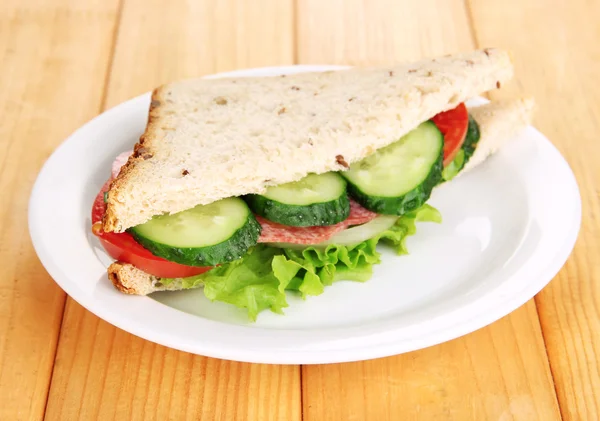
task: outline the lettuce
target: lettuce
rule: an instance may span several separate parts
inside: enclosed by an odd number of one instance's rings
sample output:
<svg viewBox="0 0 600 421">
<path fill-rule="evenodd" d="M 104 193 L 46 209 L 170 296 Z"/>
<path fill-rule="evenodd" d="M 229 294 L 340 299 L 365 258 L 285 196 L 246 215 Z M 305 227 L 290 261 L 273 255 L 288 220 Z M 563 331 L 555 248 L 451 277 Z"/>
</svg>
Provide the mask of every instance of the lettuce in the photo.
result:
<svg viewBox="0 0 600 421">
<path fill-rule="evenodd" d="M 457 153 L 455 157 L 451 163 L 443 169 L 442 174 L 442 178 L 446 181 L 450 181 L 461 171 L 465 164 L 465 150 L 461 148 Z"/>
<path fill-rule="evenodd" d="M 243 258 L 215 268 L 205 273 L 196 276 L 183 279 L 183 288 L 192 288 L 203 286 L 205 296 L 212 301 L 222 301 L 247 310 L 249 318 L 254 321 L 261 311 L 268 309 L 276 313 L 282 314 L 282 309 L 288 306 L 284 292 L 287 286 L 277 278 L 272 268 L 273 259 L 282 252 L 278 249 L 261 245 L 251 248 Z"/>
<path fill-rule="evenodd" d="M 295 293 L 305 299 L 309 296 L 321 295 L 326 287 L 339 280 L 364 282 L 371 278 L 374 265 L 380 263 L 380 254 L 375 248 L 380 242 L 394 248 L 398 255 L 408 254 L 406 243 L 407 237 L 416 234 L 416 222 L 441 222 L 441 215 L 436 209 L 428 205 L 399 217 L 395 225 L 367 241 L 351 246 L 333 244 L 323 248 L 309 247 L 302 249 L 280 249 L 261 244 L 254 247 L 242 258 L 227 264 L 215 268 L 201 275 L 183 279 L 183 288 L 194 288 L 202 286 L 206 297 L 212 301 L 222 301 L 247 310 L 249 319 L 254 322 L 260 312 L 268 309 L 281 315 L 287 305 L 286 292 Z M 163 284 L 171 281 L 163 279 Z"/>
</svg>

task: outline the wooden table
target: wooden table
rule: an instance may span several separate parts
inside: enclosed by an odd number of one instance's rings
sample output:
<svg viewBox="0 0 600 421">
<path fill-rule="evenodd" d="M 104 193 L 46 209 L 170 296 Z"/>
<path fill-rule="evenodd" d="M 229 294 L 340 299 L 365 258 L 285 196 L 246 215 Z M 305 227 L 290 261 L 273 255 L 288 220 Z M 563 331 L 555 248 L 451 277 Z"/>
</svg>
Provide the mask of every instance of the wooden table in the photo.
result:
<svg viewBox="0 0 600 421">
<path fill-rule="evenodd" d="M 371 0 L 201 0 L 1 0 L 0 9 L 0 269 L 0 420 L 127 420 L 499 420 L 600 420 L 600 313 L 600 24 L 600 1 L 537 0 Z M 516 59 L 517 80 L 496 95 L 533 94 L 539 103 L 534 123 L 556 144 L 575 170 L 583 198 L 583 226 L 575 252 L 557 277 L 536 298 L 502 320 L 465 337 L 418 352 L 366 362 L 305 367 L 241 364 L 186 354 L 141 340 L 98 319 L 65 295 L 43 269 L 34 252 L 28 235 L 26 212 L 31 186 L 43 162 L 72 131 L 105 109 L 169 80 L 246 67 L 300 63 L 373 64 L 467 50 L 487 45 L 512 49 Z"/>
</svg>

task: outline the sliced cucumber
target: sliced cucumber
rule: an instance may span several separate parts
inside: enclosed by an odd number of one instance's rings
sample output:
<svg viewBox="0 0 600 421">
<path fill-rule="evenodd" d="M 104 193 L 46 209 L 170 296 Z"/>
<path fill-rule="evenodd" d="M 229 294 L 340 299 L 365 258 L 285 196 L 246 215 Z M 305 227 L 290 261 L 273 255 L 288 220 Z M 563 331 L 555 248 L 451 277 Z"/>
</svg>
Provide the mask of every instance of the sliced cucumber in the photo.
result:
<svg viewBox="0 0 600 421">
<path fill-rule="evenodd" d="M 469 123 L 467 132 L 465 140 L 462 146 L 465 153 L 465 157 L 464 161 L 463 166 L 467 163 L 473 154 L 480 139 L 480 129 L 478 124 L 474 118 L 469 114 Z"/>
<path fill-rule="evenodd" d="M 432 121 L 426 121 L 396 142 L 377 151 L 363 160 L 351 165 L 349 169 L 341 173 L 349 183 L 348 188 L 349 192 L 363 206 L 368 209 L 381 214 L 400 215 L 418 208 L 428 200 L 435 185 L 440 181 L 443 164 L 443 153 L 444 139 L 442 134 Z"/>
<path fill-rule="evenodd" d="M 350 207 L 346 189 L 346 181 L 338 173 L 324 173 L 322 174 L 310 174 L 299 181 L 271 187 L 262 195 L 246 195 L 246 200 L 254 212 L 274 222 L 290 226 L 321 226 L 337 224 L 349 217 Z"/>
<path fill-rule="evenodd" d="M 206 205 L 200 205 L 188 210 L 174 214 L 158 216 L 143 224 L 131 228 L 130 232 L 138 242 L 155 255 L 177 263 L 193 266 L 212 266 L 237 259 L 244 255 L 250 247 L 256 244 L 261 231 L 261 227 L 244 201 L 238 198 L 228 198 Z"/>
</svg>

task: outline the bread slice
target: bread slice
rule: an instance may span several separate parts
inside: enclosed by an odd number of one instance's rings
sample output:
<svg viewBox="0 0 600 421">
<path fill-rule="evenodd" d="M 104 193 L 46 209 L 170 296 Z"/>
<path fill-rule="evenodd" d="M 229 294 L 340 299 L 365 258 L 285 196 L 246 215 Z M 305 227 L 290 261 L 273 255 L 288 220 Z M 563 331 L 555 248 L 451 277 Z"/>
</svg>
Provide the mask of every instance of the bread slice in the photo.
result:
<svg viewBox="0 0 600 421">
<path fill-rule="evenodd" d="M 450 109 L 474 96 L 498 87 L 512 77 L 513 67 L 509 53 L 495 48 L 385 67 L 360 68 L 338 71 L 255 78 L 197 79 L 171 83 L 153 91 L 147 126 L 128 161 L 108 191 L 107 208 L 103 221 L 103 231 L 122 232 L 159 214 L 177 212 L 228 197 L 264 192 L 266 187 L 298 180 L 308 174 L 341 170 L 348 165 L 391 143 L 437 113 Z"/>
<path fill-rule="evenodd" d="M 183 289 L 182 279 L 175 279 L 171 282 L 167 284 L 163 283 L 160 278 L 150 275 L 128 263 L 118 262 L 113 262 L 107 270 L 109 279 L 118 290 L 124 293 L 135 295 L 147 295 L 154 292 L 163 291 L 171 291 Z"/>
<path fill-rule="evenodd" d="M 531 120 L 534 103 L 532 99 L 519 99 L 494 102 L 469 109 L 471 113 L 479 124 L 481 132 L 480 140 L 473 155 L 459 176 L 467 171 L 471 171 L 488 157 L 495 152 L 504 144 L 509 141 L 529 124 Z M 109 278 L 118 290 L 131 294 L 145 295 L 158 291 L 174 290 L 183 289 L 182 279 L 176 279 L 167 285 L 162 284 L 160 279 L 146 273 L 127 263 L 115 262 L 108 269 Z"/>
<path fill-rule="evenodd" d="M 534 109 L 534 100 L 531 98 L 521 98 L 519 99 L 510 99 L 498 101 L 477 107 L 472 108 L 468 111 L 478 123 L 480 128 L 480 140 L 473 155 L 458 176 L 462 175 L 467 173 L 479 165 L 491 155 L 498 151 L 504 144 L 512 138 L 525 127 L 531 123 Z"/>
</svg>

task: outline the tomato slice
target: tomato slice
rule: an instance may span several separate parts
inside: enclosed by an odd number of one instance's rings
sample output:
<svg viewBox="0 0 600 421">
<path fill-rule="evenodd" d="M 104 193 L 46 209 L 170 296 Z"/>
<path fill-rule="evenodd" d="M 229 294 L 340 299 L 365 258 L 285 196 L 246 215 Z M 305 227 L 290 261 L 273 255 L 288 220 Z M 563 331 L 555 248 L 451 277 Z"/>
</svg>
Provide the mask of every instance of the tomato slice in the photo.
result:
<svg viewBox="0 0 600 421">
<path fill-rule="evenodd" d="M 122 262 L 129 263 L 149 274 L 162 278 L 180 278 L 192 276 L 200 274 L 212 269 L 212 267 L 200 267 L 183 265 L 175 263 L 154 255 L 134 240 L 133 236 L 127 232 L 121 233 L 103 232 L 100 225 L 100 222 L 105 211 L 104 194 L 109 188 L 111 180 L 108 180 L 97 195 L 92 208 L 92 231 L 99 239 L 108 254 L 114 259 Z"/>
<path fill-rule="evenodd" d="M 462 146 L 466 137 L 468 126 L 468 110 L 463 102 L 455 108 L 438 114 L 432 118 L 433 121 L 444 136 L 444 156 L 443 163 L 445 167 L 450 164 Z"/>
</svg>

